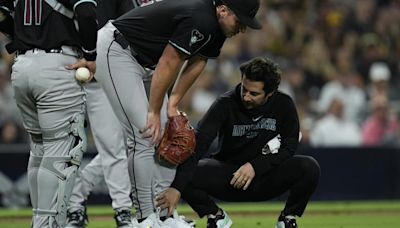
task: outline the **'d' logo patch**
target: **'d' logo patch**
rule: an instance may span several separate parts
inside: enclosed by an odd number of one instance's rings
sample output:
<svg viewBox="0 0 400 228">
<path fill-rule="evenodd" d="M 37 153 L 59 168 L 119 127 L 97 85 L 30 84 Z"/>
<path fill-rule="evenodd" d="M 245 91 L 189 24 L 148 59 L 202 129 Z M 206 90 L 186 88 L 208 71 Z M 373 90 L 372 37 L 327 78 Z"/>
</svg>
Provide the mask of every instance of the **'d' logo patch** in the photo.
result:
<svg viewBox="0 0 400 228">
<path fill-rule="evenodd" d="M 190 42 L 190 46 L 191 46 L 196 43 L 204 39 L 204 35 L 197 30 L 195 29 L 193 30 L 192 30 Z"/>
</svg>

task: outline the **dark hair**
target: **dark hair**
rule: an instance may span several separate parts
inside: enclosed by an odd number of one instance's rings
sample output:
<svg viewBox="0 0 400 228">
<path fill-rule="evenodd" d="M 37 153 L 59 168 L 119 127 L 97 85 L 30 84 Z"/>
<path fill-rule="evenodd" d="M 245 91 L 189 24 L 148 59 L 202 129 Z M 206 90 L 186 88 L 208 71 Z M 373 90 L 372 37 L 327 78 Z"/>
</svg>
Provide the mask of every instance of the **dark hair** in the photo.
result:
<svg viewBox="0 0 400 228">
<path fill-rule="evenodd" d="M 263 90 L 264 90 L 266 94 L 277 90 L 281 80 L 281 71 L 278 65 L 268 58 L 256 57 L 247 62 L 243 63 L 240 67 L 242 78 L 245 76 L 248 79 L 254 81 L 259 81 L 264 82 L 264 86 Z"/>
<path fill-rule="evenodd" d="M 225 3 L 220 0 L 214 0 L 214 2 L 213 0 L 214 4 L 216 7 L 222 5 L 227 5 Z"/>
</svg>

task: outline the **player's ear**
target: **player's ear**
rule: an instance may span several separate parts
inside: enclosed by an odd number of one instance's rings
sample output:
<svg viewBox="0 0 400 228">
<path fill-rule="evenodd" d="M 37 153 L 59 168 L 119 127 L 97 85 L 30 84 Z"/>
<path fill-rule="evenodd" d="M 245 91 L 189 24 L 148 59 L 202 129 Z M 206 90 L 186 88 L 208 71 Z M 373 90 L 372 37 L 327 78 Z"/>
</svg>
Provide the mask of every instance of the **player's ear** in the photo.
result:
<svg viewBox="0 0 400 228">
<path fill-rule="evenodd" d="M 218 13 L 220 17 L 225 17 L 229 14 L 229 10 L 227 6 L 225 5 L 221 5 L 217 6 L 217 13 Z"/>
</svg>

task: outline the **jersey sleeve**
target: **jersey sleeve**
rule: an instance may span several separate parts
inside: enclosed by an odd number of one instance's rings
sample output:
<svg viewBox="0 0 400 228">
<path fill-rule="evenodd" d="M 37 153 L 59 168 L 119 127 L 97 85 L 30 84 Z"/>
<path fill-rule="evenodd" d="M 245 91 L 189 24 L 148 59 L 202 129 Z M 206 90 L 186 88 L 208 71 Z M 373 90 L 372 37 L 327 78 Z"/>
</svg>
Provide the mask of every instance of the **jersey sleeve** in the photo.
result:
<svg viewBox="0 0 400 228">
<path fill-rule="evenodd" d="M 185 191 L 184 190 L 191 180 L 194 174 L 199 160 L 204 157 L 207 156 L 208 150 L 211 144 L 216 137 L 221 127 L 225 121 L 226 115 L 224 115 L 227 109 L 225 103 L 221 99 L 217 99 L 219 100 L 215 101 L 198 125 L 196 129 L 196 146 L 195 153 L 186 161 L 182 164 L 178 166 L 176 174 L 171 186 L 177 189 L 181 192 Z"/>
<path fill-rule="evenodd" d="M 7 34 L 12 38 L 14 35 L 14 21 L 12 15 L 11 17 L 11 13 L 15 10 L 14 9 L 13 1 L 7 0 L 0 0 L 0 32 L 2 32 Z"/>
<path fill-rule="evenodd" d="M 11 12 L 14 11 L 14 6 L 13 1 L 9 0 L 0 0 L 0 9 L 3 11 Z"/>
<path fill-rule="evenodd" d="M 169 41 L 169 43 L 181 52 L 189 56 L 195 55 L 211 41 L 212 37 L 210 30 L 207 26 L 207 23 L 201 23 L 198 19 L 191 17 L 185 17 L 187 18 L 177 19 L 178 24 Z"/>
<path fill-rule="evenodd" d="M 216 34 L 212 37 L 214 37 L 211 42 L 207 43 L 204 48 L 200 50 L 199 55 L 208 59 L 212 59 L 216 58 L 220 55 L 221 49 L 224 43 L 226 38 L 224 35 L 220 34 Z"/>
</svg>

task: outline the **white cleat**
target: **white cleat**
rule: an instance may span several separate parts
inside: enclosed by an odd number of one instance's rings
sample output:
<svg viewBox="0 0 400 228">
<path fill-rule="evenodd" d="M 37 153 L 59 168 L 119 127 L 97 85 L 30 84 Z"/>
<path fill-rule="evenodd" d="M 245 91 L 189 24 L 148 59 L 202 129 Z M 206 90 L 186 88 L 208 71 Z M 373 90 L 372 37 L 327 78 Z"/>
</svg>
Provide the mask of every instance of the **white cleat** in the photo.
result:
<svg viewBox="0 0 400 228">
<path fill-rule="evenodd" d="M 192 228 L 196 226 L 191 224 L 185 221 L 183 216 L 179 216 L 176 210 L 174 210 L 173 217 L 171 217 L 165 220 L 164 223 L 166 225 L 170 227 L 177 228 Z"/>
<path fill-rule="evenodd" d="M 174 228 L 176 227 L 171 227 L 164 224 L 155 213 L 153 213 L 150 215 L 144 220 L 137 225 L 140 225 L 136 227 L 140 228 Z"/>
</svg>

